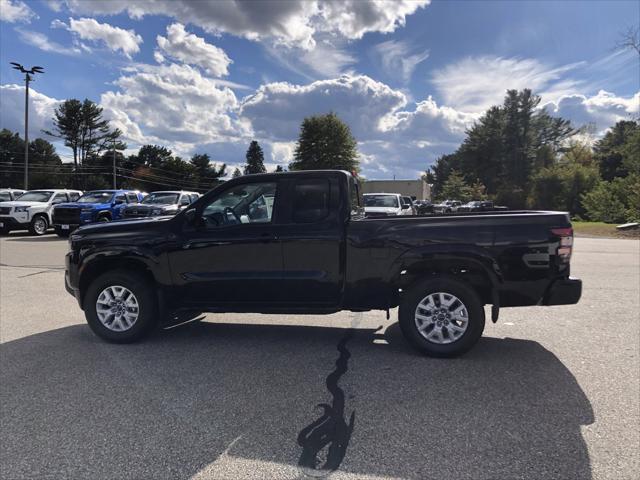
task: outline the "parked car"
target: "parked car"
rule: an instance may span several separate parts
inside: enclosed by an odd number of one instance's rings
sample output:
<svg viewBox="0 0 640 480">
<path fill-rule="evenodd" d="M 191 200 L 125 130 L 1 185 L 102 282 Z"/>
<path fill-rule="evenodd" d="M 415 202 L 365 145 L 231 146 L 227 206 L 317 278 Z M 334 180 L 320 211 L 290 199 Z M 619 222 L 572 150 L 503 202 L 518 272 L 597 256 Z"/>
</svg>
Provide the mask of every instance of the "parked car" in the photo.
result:
<svg viewBox="0 0 640 480">
<path fill-rule="evenodd" d="M 53 223 L 57 236 L 66 237 L 72 231 L 80 226 L 96 222 L 108 222 L 120 218 L 121 208 L 128 204 L 138 204 L 142 199 L 142 195 L 139 191 L 127 190 L 98 190 L 87 192 L 74 202 L 57 205 L 53 212 Z"/>
<path fill-rule="evenodd" d="M 199 198 L 200 194 L 196 192 L 174 191 L 157 191 L 147 195 L 139 204 L 125 206 L 121 212 L 124 219 L 154 216 L 165 215 L 174 215 L 191 204 Z"/>
<path fill-rule="evenodd" d="M 507 207 L 497 206 L 496 207 L 492 201 L 471 201 L 458 207 L 456 211 L 459 212 L 480 212 L 484 211 L 505 210 L 507 209 Z"/>
<path fill-rule="evenodd" d="M 428 200 L 418 200 L 414 202 L 414 205 L 416 209 L 416 214 L 421 215 L 433 214 L 434 212 L 434 208 L 432 203 Z"/>
<path fill-rule="evenodd" d="M 458 207 L 461 207 L 462 202 L 455 200 L 446 200 L 442 202 L 433 206 L 434 213 L 442 214 L 453 213 L 457 211 Z"/>
<path fill-rule="evenodd" d="M 0 202 L 0 233 L 5 234 L 13 230 L 27 230 L 34 235 L 44 235 L 52 223 L 51 214 L 54 206 L 61 203 L 75 200 L 82 195 L 82 191 L 61 189 L 45 189 L 41 190 L 30 190 L 21 195 L 17 200 L 4 202 Z"/>
<path fill-rule="evenodd" d="M 408 203 L 409 207 L 410 215 L 416 215 L 417 213 L 414 203 L 411 197 L 407 196 L 401 196 L 403 204 L 407 205 Z"/>
<path fill-rule="evenodd" d="M 358 311 L 399 309 L 399 323 L 404 336 L 420 351 L 437 357 L 462 354 L 479 340 L 485 325 L 484 305 L 492 304 L 491 317 L 496 322 L 501 307 L 575 304 L 581 296 L 581 280 L 569 277 L 573 235 L 568 213 L 530 211 L 498 212 L 467 218 L 459 216 L 365 218 L 357 180 L 345 171 L 302 171 L 244 176 L 225 182 L 173 217 L 156 217 L 86 226 L 71 234 L 65 274 L 65 288 L 76 298 L 92 330 L 105 340 L 123 343 L 142 339 L 160 319 L 175 318 L 176 312 L 245 312 L 303 314 L 326 314 L 344 310 Z"/>
<path fill-rule="evenodd" d="M 411 215 L 410 205 L 404 203 L 400 194 L 390 193 L 369 193 L 364 195 L 364 208 L 366 216 L 371 217 L 381 217 L 392 216 Z"/>
<path fill-rule="evenodd" d="M 0 202 L 11 201 L 15 200 L 21 195 L 26 192 L 25 191 L 25 190 L 6 188 L 2 188 L 1 190 L 0 188 Z"/>
</svg>

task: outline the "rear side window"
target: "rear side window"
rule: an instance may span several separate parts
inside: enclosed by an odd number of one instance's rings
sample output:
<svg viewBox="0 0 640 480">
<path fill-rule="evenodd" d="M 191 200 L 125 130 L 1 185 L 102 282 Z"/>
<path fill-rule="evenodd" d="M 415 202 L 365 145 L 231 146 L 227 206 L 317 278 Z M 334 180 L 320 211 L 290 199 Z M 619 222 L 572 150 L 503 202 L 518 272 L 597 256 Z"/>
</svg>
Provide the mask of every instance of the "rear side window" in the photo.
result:
<svg viewBox="0 0 640 480">
<path fill-rule="evenodd" d="M 189 195 L 191 203 L 195 202 L 199 197 L 199 195 L 195 194 L 191 194 Z"/>
<path fill-rule="evenodd" d="M 190 204 L 190 201 L 188 195 L 184 194 L 180 197 L 180 203 L 179 201 L 180 206 L 186 206 Z"/>
<path fill-rule="evenodd" d="M 328 179 L 304 179 L 295 184 L 293 194 L 293 208 L 292 219 L 294 223 L 313 223 L 321 221 L 329 215 L 329 202 L 330 184 Z"/>
<path fill-rule="evenodd" d="M 126 193 L 127 197 L 128 203 L 138 203 L 138 198 L 136 194 L 134 193 Z"/>
<path fill-rule="evenodd" d="M 78 200 L 80 198 L 80 194 L 77 192 L 69 192 L 69 197 L 70 201 L 74 202 Z"/>
</svg>

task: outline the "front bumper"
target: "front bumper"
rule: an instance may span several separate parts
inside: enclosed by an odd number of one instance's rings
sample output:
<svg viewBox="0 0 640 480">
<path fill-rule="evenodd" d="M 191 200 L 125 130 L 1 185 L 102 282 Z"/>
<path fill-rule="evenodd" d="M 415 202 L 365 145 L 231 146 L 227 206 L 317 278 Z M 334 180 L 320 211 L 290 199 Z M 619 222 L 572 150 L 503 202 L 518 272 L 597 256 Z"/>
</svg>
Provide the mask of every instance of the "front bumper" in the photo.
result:
<svg viewBox="0 0 640 480">
<path fill-rule="evenodd" d="M 72 261 L 73 252 L 68 252 L 65 257 L 65 288 L 68 293 L 75 297 L 79 304 L 82 309 L 82 303 L 81 298 L 80 289 L 76 287 L 77 283 L 77 271 Z"/>
<path fill-rule="evenodd" d="M 548 289 L 543 299 L 542 305 L 559 305 L 576 304 L 580 300 L 582 291 L 582 280 L 575 278 L 569 277 L 567 278 L 555 280 Z"/>
<path fill-rule="evenodd" d="M 24 229 L 29 227 L 28 215 L 25 215 L 24 221 L 19 221 L 23 218 L 18 219 L 12 216 L 0 216 L 0 221 L 3 225 L 3 228 L 16 229 Z"/>
</svg>

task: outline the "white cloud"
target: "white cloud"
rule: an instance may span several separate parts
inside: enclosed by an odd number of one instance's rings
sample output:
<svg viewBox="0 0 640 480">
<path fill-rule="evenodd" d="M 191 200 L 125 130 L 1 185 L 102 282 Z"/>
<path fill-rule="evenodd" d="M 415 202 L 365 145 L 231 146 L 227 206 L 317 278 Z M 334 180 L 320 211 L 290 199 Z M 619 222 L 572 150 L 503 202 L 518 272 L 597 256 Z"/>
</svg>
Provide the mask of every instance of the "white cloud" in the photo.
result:
<svg viewBox="0 0 640 480">
<path fill-rule="evenodd" d="M 54 11 L 55 12 L 59 12 L 62 10 L 63 6 L 63 0 L 45 0 L 44 2 L 50 10 Z"/>
<path fill-rule="evenodd" d="M 0 0 L 0 21 L 11 23 L 21 22 L 25 23 L 29 23 L 33 18 L 37 18 L 37 16 L 33 10 L 26 4 L 19 0 Z"/>
<path fill-rule="evenodd" d="M 5 128 L 15 132 L 19 132 L 22 137 L 24 133 L 24 109 L 25 87 L 20 85 L 10 84 L 0 85 L 0 98 L 2 105 L 0 112 L 0 129 Z M 51 120 L 53 116 L 54 110 L 61 101 L 47 96 L 30 87 L 29 134 L 32 139 L 38 137 L 46 137 L 42 132 L 43 129 L 51 130 L 53 126 Z"/>
<path fill-rule="evenodd" d="M 20 28 L 16 28 L 20 40 L 27 44 L 35 47 L 43 51 L 48 52 L 66 55 L 76 55 L 80 53 L 79 49 L 75 47 L 67 47 L 51 40 L 45 34 L 31 30 L 27 30 Z"/>
<path fill-rule="evenodd" d="M 186 65 L 171 64 L 154 67 L 148 66 L 122 76 L 115 82 L 120 91 L 105 92 L 101 97 L 101 103 L 105 110 L 105 115 L 113 121 L 112 125 L 121 129 L 129 140 L 138 143 L 154 142 L 167 144 L 177 151 L 188 150 L 196 144 L 221 142 L 247 135 L 250 130 L 246 123 L 233 116 L 239 105 L 235 95 L 228 87 L 221 87 L 212 79 L 203 76 L 198 70 Z"/>
<path fill-rule="evenodd" d="M 406 42 L 390 40 L 380 43 L 374 47 L 374 52 L 380 59 L 381 64 L 386 73 L 390 76 L 395 77 L 399 75 L 405 83 L 409 81 L 416 67 L 429 57 L 429 51 L 426 50 L 412 54 L 412 50 Z"/>
<path fill-rule="evenodd" d="M 583 64 L 577 63 L 554 68 L 543 64 L 535 59 L 506 58 L 491 56 L 469 57 L 440 69 L 433 74 L 432 81 L 446 104 L 459 110 L 470 112 L 481 112 L 493 105 L 502 104 L 507 89 L 520 89 L 529 88 L 534 91 L 540 91 L 561 78 L 565 73 Z"/>
<path fill-rule="evenodd" d="M 184 24 L 194 24 L 211 33 L 228 33 L 254 40 L 270 39 L 279 44 L 311 50 L 315 45 L 315 34 L 321 32 L 333 34 L 349 39 L 358 39 L 368 32 L 379 32 L 388 33 L 405 24 L 406 17 L 428 4 L 430 0 L 380 0 L 373 2 L 354 0 L 337 1 L 313 0 L 293 0 L 289 1 L 267 0 L 252 2 L 229 0 L 219 0 L 215 2 L 176 0 L 158 0 L 151 2 L 132 2 L 128 0 L 96 0 L 89 2 L 81 0 L 67 0 L 71 10 L 79 13 L 104 14 L 114 14 L 126 12 L 133 18 L 139 18 L 145 15 L 157 14 L 169 16 Z"/>
<path fill-rule="evenodd" d="M 271 160 L 274 165 L 278 165 L 287 166 L 293 159 L 295 150 L 296 142 L 272 142 L 270 146 L 271 146 Z"/>
<path fill-rule="evenodd" d="M 359 39 L 367 32 L 376 32 L 389 33 L 394 31 L 397 27 L 405 25 L 406 17 L 412 14 L 418 9 L 430 4 L 430 0 L 385 0 L 369 2 L 358 0 L 345 0 L 341 1 L 328 1 L 319 3 L 320 16 L 323 22 L 321 28 L 326 31 L 337 32 L 349 39 Z"/>
<path fill-rule="evenodd" d="M 614 125 L 617 121 L 636 119 L 640 117 L 640 91 L 630 97 L 620 97 L 601 89 L 595 96 L 589 96 L 574 94 L 562 97 L 556 102 L 550 102 L 544 106 L 551 114 L 563 117 L 571 120 L 574 126 L 578 127 L 586 125 L 593 124 L 598 135 L 603 134 L 606 129 Z"/>
<path fill-rule="evenodd" d="M 202 38 L 187 32 L 182 24 L 175 23 L 167 27 L 167 37 L 157 35 L 157 42 L 160 52 L 158 52 L 162 60 L 156 56 L 156 60 L 163 62 L 165 57 L 169 57 L 185 63 L 202 67 L 210 74 L 214 76 L 219 77 L 228 75 L 228 67 L 232 62 L 231 60 L 222 49 L 208 43 Z"/>
<path fill-rule="evenodd" d="M 75 33 L 82 39 L 97 42 L 102 42 L 112 51 L 122 51 L 125 56 L 129 58 L 140 50 L 139 45 L 143 40 L 141 36 L 137 34 L 132 30 L 127 30 L 104 23 L 100 23 L 91 18 L 84 18 L 76 19 L 70 18 L 69 30 Z"/>
<path fill-rule="evenodd" d="M 380 131 L 380 123 L 384 116 L 404 106 L 407 102 L 404 94 L 366 76 L 355 76 L 345 75 L 337 79 L 321 80 L 303 86 L 282 82 L 263 85 L 253 94 L 242 101 L 241 114 L 249 120 L 258 134 L 270 137 L 274 140 L 289 140 L 297 137 L 301 121 L 307 116 L 334 112 L 349 125 L 357 139 L 369 138 Z"/>
</svg>

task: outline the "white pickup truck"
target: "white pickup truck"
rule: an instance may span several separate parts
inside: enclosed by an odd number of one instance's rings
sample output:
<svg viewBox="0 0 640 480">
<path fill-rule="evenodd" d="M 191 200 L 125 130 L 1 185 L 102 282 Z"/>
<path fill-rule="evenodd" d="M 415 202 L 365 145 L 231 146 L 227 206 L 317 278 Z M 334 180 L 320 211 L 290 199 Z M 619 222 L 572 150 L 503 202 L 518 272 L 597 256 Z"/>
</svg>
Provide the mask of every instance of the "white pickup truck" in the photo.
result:
<svg viewBox="0 0 640 480">
<path fill-rule="evenodd" d="M 82 192 L 77 190 L 57 189 L 45 189 L 41 190 L 30 190 L 20 196 L 18 200 L 12 201 L 0 202 L 0 233 L 6 234 L 13 230 L 29 230 L 31 234 L 38 235 L 44 235 L 52 222 L 51 214 L 54 206 L 61 203 L 74 202 L 82 195 Z"/>
</svg>

